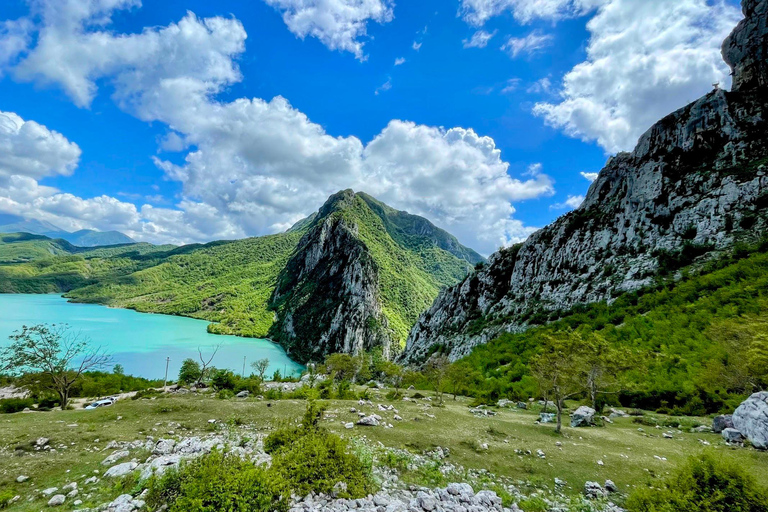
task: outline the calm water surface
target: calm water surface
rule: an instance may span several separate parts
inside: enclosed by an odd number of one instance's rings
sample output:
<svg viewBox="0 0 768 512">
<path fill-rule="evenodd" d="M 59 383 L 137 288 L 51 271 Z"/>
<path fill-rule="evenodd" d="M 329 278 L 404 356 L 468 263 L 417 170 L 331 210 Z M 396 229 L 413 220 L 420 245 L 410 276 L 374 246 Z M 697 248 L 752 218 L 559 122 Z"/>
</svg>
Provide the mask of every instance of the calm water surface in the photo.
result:
<svg viewBox="0 0 768 512">
<path fill-rule="evenodd" d="M 228 368 L 240 374 L 243 368 L 244 356 L 246 361 L 246 374 L 250 374 L 250 362 L 267 357 L 270 361 L 269 376 L 278 368 L 283 375 L 300 372 L 303 367 L 289 358 L 282 348 L 268 340 L 208 334 L 206 321 L 166 315 L 140 313 L 130 310 L 111 308 L 97 305 L 69 303 L 65 298 L 55 295 L 0 294 L 0 347 L 10 344 L 8 337 L 23 326 L 44 323 L 69 324 L 73 330 L 91 338 L 94 344 L 103 346 L 114 358 L 115 362 L 123 365 L 126 373 L 149 378 L 164 378 L 166 358 L 170 356 L 169 379 L 176 379 L 182 361 L 188 357 L 198 360 L 198 346 L 202 349 L 204 355 L 211 353 L 214 345 L 222 344 L 212 364 L 218 368 Z"/>
</svg>

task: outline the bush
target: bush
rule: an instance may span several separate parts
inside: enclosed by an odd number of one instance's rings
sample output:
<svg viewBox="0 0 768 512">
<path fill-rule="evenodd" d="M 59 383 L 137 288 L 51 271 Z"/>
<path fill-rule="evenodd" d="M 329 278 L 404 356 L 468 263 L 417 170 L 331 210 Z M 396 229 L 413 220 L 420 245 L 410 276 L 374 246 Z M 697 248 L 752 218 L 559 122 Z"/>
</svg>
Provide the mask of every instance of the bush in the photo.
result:
<svg viewBox="0 0 768 512">
<path fill-rule="evenodd" d="M 0 509 L 4 509 L 11 505 L 11 501 L 14 498 L 14 494 L 9 489 L 4 491 L 0 491 Z"/>
<path fill-rule="evenodd" d="M 691 457 L 687 463 L 665 482 L 662 489 L 637 488 L 630 496 L 627 502 L 627 508 L 633 512 L 768 512 L 768 496 L 763 489 L 759 488 L 755 480 L 739 466 L 730 461 L 716 458 L 708 453 L 698 457 Z"/>
<path fill-rule="evenodd" d="M 371 462 L 365 463 L 350 451 L 349 443 L 319 426 L 324 408 L 311 401 L 299 426 L 286 426 L 278 429 L 265 439 L 264 448 L 267 453 L 273 454 L 272 468 L 281 479 L 285 480 L 293 492 L 303 497 L 311 492 L 330 494 L 338 482 L 346 483 L 346 491 L 337 492 L 339 497 L 356 498 L 365 496 L 374 491 Z"/>
<path fill-rule="evenodd" d="M 14 413 L 23 411 L 26 408 L 31 408 L 33 405 L 33 399 L 9 398 L 0 400 L 0 413 Z"/>
<path fill-rule="evenodd" d="M 223 389 L 219 391 L 218 391 L 217 395 L 216 395 L 218 399 L 224 399 L 222 400 L 230 399 L 234 397 L 234 392 L 229 389 Z"/>
<path fill-rule="evenodd" d="M 167 504 L 170 512 L 212 512 L 216 511 L 239 512 L 282 512 L 288 509 L 288 494 L 284 482 L 274 476 L 271 471 L 256 466 L 233 455 L 225 455 L 219 452 L 212 453 L 184 465 L 178 470 L 169 470 L 162 477 L 150 479 L 147 503 L 155 510 Z"/>
<path fill-rule="evenodd" d="M 213 387 L 217 390 L 234 390 L 236 383 L 236 377 L 232 371 L 228 370 L 221 369 L 215 371 L 213 377 L 211 381 Z"/>
<path fill-rule="evenodd" d="M 311 492 L 330 494 L 338 482 L 344 482 L 347 490 L 338 493 L 339 497 L 354 498 L 361 498 L 374 491 L 370 467 L 365 467 L 356 456 L 348 452 L 349 445 L 339 437 L 324 430 L 316 430 L 302 435 L 294 442 L 279 449 L 273 457 L 272 468 L 284 479 L 288 482 L 293 492 L 303 497 Z"/>
</svg>

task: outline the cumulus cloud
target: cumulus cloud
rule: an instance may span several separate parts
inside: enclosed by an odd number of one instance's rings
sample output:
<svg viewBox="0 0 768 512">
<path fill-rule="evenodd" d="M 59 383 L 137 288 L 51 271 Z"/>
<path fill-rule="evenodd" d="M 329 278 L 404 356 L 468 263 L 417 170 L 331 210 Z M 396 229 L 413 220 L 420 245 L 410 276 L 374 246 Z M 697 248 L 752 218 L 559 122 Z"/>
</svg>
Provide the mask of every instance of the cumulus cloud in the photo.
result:
<svg viewBox="0 0 768 512">
<path fill-rule="evenodd" d="M 76 144 L 69 141 L 62 135 L 43 126 L 33 121 L 26 121 L 13 112 L 0 112 L 0 177 L 21 176 L 36 179 L 56 175 L 70 175 L 77 166 L 81 153 L 80 149 Z"/>
<path fill-rule="evenodd" d="M 538 103 L 534 109 L 547 123 L 585 141 L 595 141 L 609 153 L 632 149 L 640 135 L 658 119 L 709 91 L 713 82 L 730 83 L 729 68 L 721 59 L 720 44 L 740 18 L 740 12 L 736 7 L 721 0 L 710 3 L 705 0 L 648 0 L 640 2 L 633 0 L 609 0 L 586 25 L 591 35 L 587 49 L 587 60 L 576 66 L 564 76 L 559 101 Z"/>
<path fill-rule="evenodd" d="M 183 163 L 172 163 L 160 154 L 153 159 L 166 178 L 181 183 L 183 191 L 173 208 L 139 206 L 108 197 L 80 198 L 38 185 L 34 178 L 73 170 L 76 160 L 27 174 L 38 189 L 25 199 L 7 186 L 0 188 L 0 209 L 12 210 L 70 228 L 120 229 L 138 240 L 176 243 L 267 234 L 282 230 L 317 209 L 330 194 L 346 187 L 366 191 L 396 207 L 424 216 L 456 234 L 463 242 L 488 255 L 500 245 L 524 239 L 533 230 L 514 218 L 514 202 L 553 194 L 553 181 L 536 166 L 522 178 L 511 177 L 494 141 L 467 128 L 442 129 L 393 120 L 367 145 L 355 137 L 334 137 L 279 95 L 270 101 L 247 97 L 224 103 L 215 97 L 224 88 L 241 79 L 235 60 L 244 50 L 245 32 L 237 19 L 198 18 L 190 12 L 178 23 L 147 29 L 137 34 L 116 34 L 106 30 L 112 12 L 107 6 L 125 7 L 137 5 L 127 0 L 103 0 L 89 3 L 87 9 L 70 12 L 62 22 L 44 1 L 38 42 L 11 72 L 16 76 L 40 84 L 58 84 L 78 105 L 88 106 L 102 83 L 111 87 L 113 99 L 123 110 L 145 121 L 160 122 L 168 126 L 168 134 L 159 141 L 161 151 L 183 152 Z"/>
<path fill-rule="evenodd" d="M 406 61 L 406 59 L 402 57 L 395 59 L 394 65 L 397 66 L 404 64 Z"/>
<path fill-rule="evenodd" d="M 265 0 L 267 4 L 274 7 L 283 13 L 283 19 L 290 31 L 302 39 L 309 35 L 318 39 L 330 49 L 350 52 L 363 61 L 365 57 L 363 50 L 364 43 L 360 39 L 367 35 L 367 24 L 369 20 L 384 24 L 391 21 L 394 16 L 393 12 L 394 4 L 392 0 Z"/>
<path fill-rule="evenodd" d="M 593 182 L 598 178 L 599 174 L 598 172 L 581 172 L 580 175 L 587 180 L 591 182 Z"/>
<path fill-rule="evenodd" d="M 469 23 L 476 26 L 481 26 L 489 19 L 508 11 L 512 13 L 516 20 L 522 23 L 528 23 L 537 18 L 554 20 L 584 15 L 597 6 L 601 5 L 605 0 L 461 0 L 459 14 Z"/>
<path fill-rule="evenodd" d="M 578 208 L 583 202 L 586 196 L 580 195 L 569 195 L 565 201 L 561 203 L 556 203 L 551 205 L 550 210 L 574 209 Z"/>
<path fill-rule="evenodd" d="M 477 30 L 472 36 L 471 38 L 463 40 L 463 48 L 485 48 L 488 44 L 491 39 L 497 34 L 497 29 L 492 32 L 488 32 L 484 30 Z"/>
<path fill-rule="evenodd" d="M 516 58 L 522 54 L 532 55 L 552 45 L 553 41 L 553 36 L 548 34 L 543 34 L 538 31 L 534 31 L 521 38 L 509 37 L 500 50 L 506 51 L 512 58 Z"/>
</svg>

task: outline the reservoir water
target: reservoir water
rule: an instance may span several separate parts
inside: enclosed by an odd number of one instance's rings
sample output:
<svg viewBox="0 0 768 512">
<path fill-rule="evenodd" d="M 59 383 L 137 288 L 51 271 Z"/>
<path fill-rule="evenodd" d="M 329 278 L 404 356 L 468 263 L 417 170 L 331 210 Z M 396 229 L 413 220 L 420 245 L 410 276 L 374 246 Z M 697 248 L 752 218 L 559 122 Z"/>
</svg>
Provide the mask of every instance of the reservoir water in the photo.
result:
<svg viewBox="0 0 768 512">
<path fill-rule="evenodd" d="M 11 344 L 8 337 L 24 325 L 47 324 L 68 324 L 72 330 L 90 338 L 95 346 L 101 346 L 113 356 L 114 363 L 123 365 L 126 374 L 163 379 L 166 366 L 166 358 L 170 357 L 168 376 L 170 380 L 175 380 L 183 359 L 190 358 L 198 361 L 198 346 L 205 356 L 211 354 L 216 345 L 221 345 L 212 365 L 218 368 L 228 368 L 238 374 L 242 373 L 244 358 L 246 364 L 245 375 L 251 374 L 250 363 L 266 357 L 270 362 L 268 376 L 278 369 L 284 375 L 298 374 L 304 367 L 289 358 L 281 347 L 268 340 L 208 334 L 206 321 L 175 316 L 141 313 L 130 310 L 113 308 L 98 305 L 70 303 L 59 295 L 0 294 L 0 348 Z"/>
</svg>

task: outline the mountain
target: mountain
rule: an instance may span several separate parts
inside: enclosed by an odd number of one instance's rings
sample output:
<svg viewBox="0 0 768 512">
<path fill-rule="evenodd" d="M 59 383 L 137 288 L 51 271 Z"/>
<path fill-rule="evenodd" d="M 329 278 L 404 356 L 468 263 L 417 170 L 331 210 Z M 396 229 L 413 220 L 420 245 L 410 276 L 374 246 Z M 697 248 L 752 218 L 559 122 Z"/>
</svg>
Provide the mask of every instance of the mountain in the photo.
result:
<svg viewBox="0 0 768 512">
<path fill-rule="evenodd" d="M 420 217 L 397 211 L 363 193 L 346 190 L 333 195 L 305 226 L 306 231 L 278 279 L 270 303 L 278 317 L 270 331 L 270 337 L 285 346 L 291 355 L 302 361 L 321 358 L 325 354 L 336 352 L 356 353 L 377 346 L 383 347 L 385 354 L 401 350 L 410 327 L 443 287 L 460 281 L 482 257 L 470 249 L 460 245 L 454 237 Z"/>
<path fill-rule="evenodd" d="M 437 349 L 455 360 L 503 333 L 516 332 L 559 318 L 565 311 L 577 305 L 613 300 L 624 293 L 650 286 L 659 276 L 674 275 L 683 266 L 716 258 L 739 243 L 755 242 L 766 235 L 768 196 L 768 62 L 765 57 L 768 46 L 768 1 L 746 0 L 742 3 L 745 17 L 723 44 L 723 57 L 733 70 L 733 89 L 729 92 L 719 88 L 659 121 L 642 136 L 633 152 L 612 156 L 590 188 L 582 206 L 532 235 L 526 242 L 492 254 L 487 264 L 457 285 L 444 290 L 411 330 L 402 361 L 421 362 Z"/>
<path fill-rule="evenodd" d="M 46 236 L 52 239 L 61 239 L 80 247 L 91 247 L 137 243 L 125 234 L 116 231 L 103 232 L 92 230 L 81 230 L 74 232 L 68 232 L 48 222 L 24 218 L 16 215 L 0 213 L 0 233 L 26 233 Z"/>
<path fill-rule="evenodd" d="M 0 264 L 0 292 L 65 292 L 73 301 L 98 303 L 150 312 L 189 316 L 211 321 L 210 332 L 270 338 L 283 345 L 292 357 L 300 361 L 317 360 L 326 354 L 339 351 L 354 353 L 377 346 L 392 353 L 401 351 L 410 327 L 444 287 L 460 282 L 483 258 L 425 219 L 396 210 L 363 193 L 345 190 L 331 196 L 320 210 L 283 233 L 258 238 L 174 247 L 125 245 L 88 250 L 72 246 L 59 256 L 20 264 Z M 40 239 L 36 243 L 66 242 Z"/>
<path fill-rule="evenodd" d="M 41 235 L 37 235 L 26 233 L 0 233 L 0 264 L 17 263 L 49 258 L 53 256 L 73 254 L 77 248 L 65 240 L 55 240 Z"/>
</svg>

